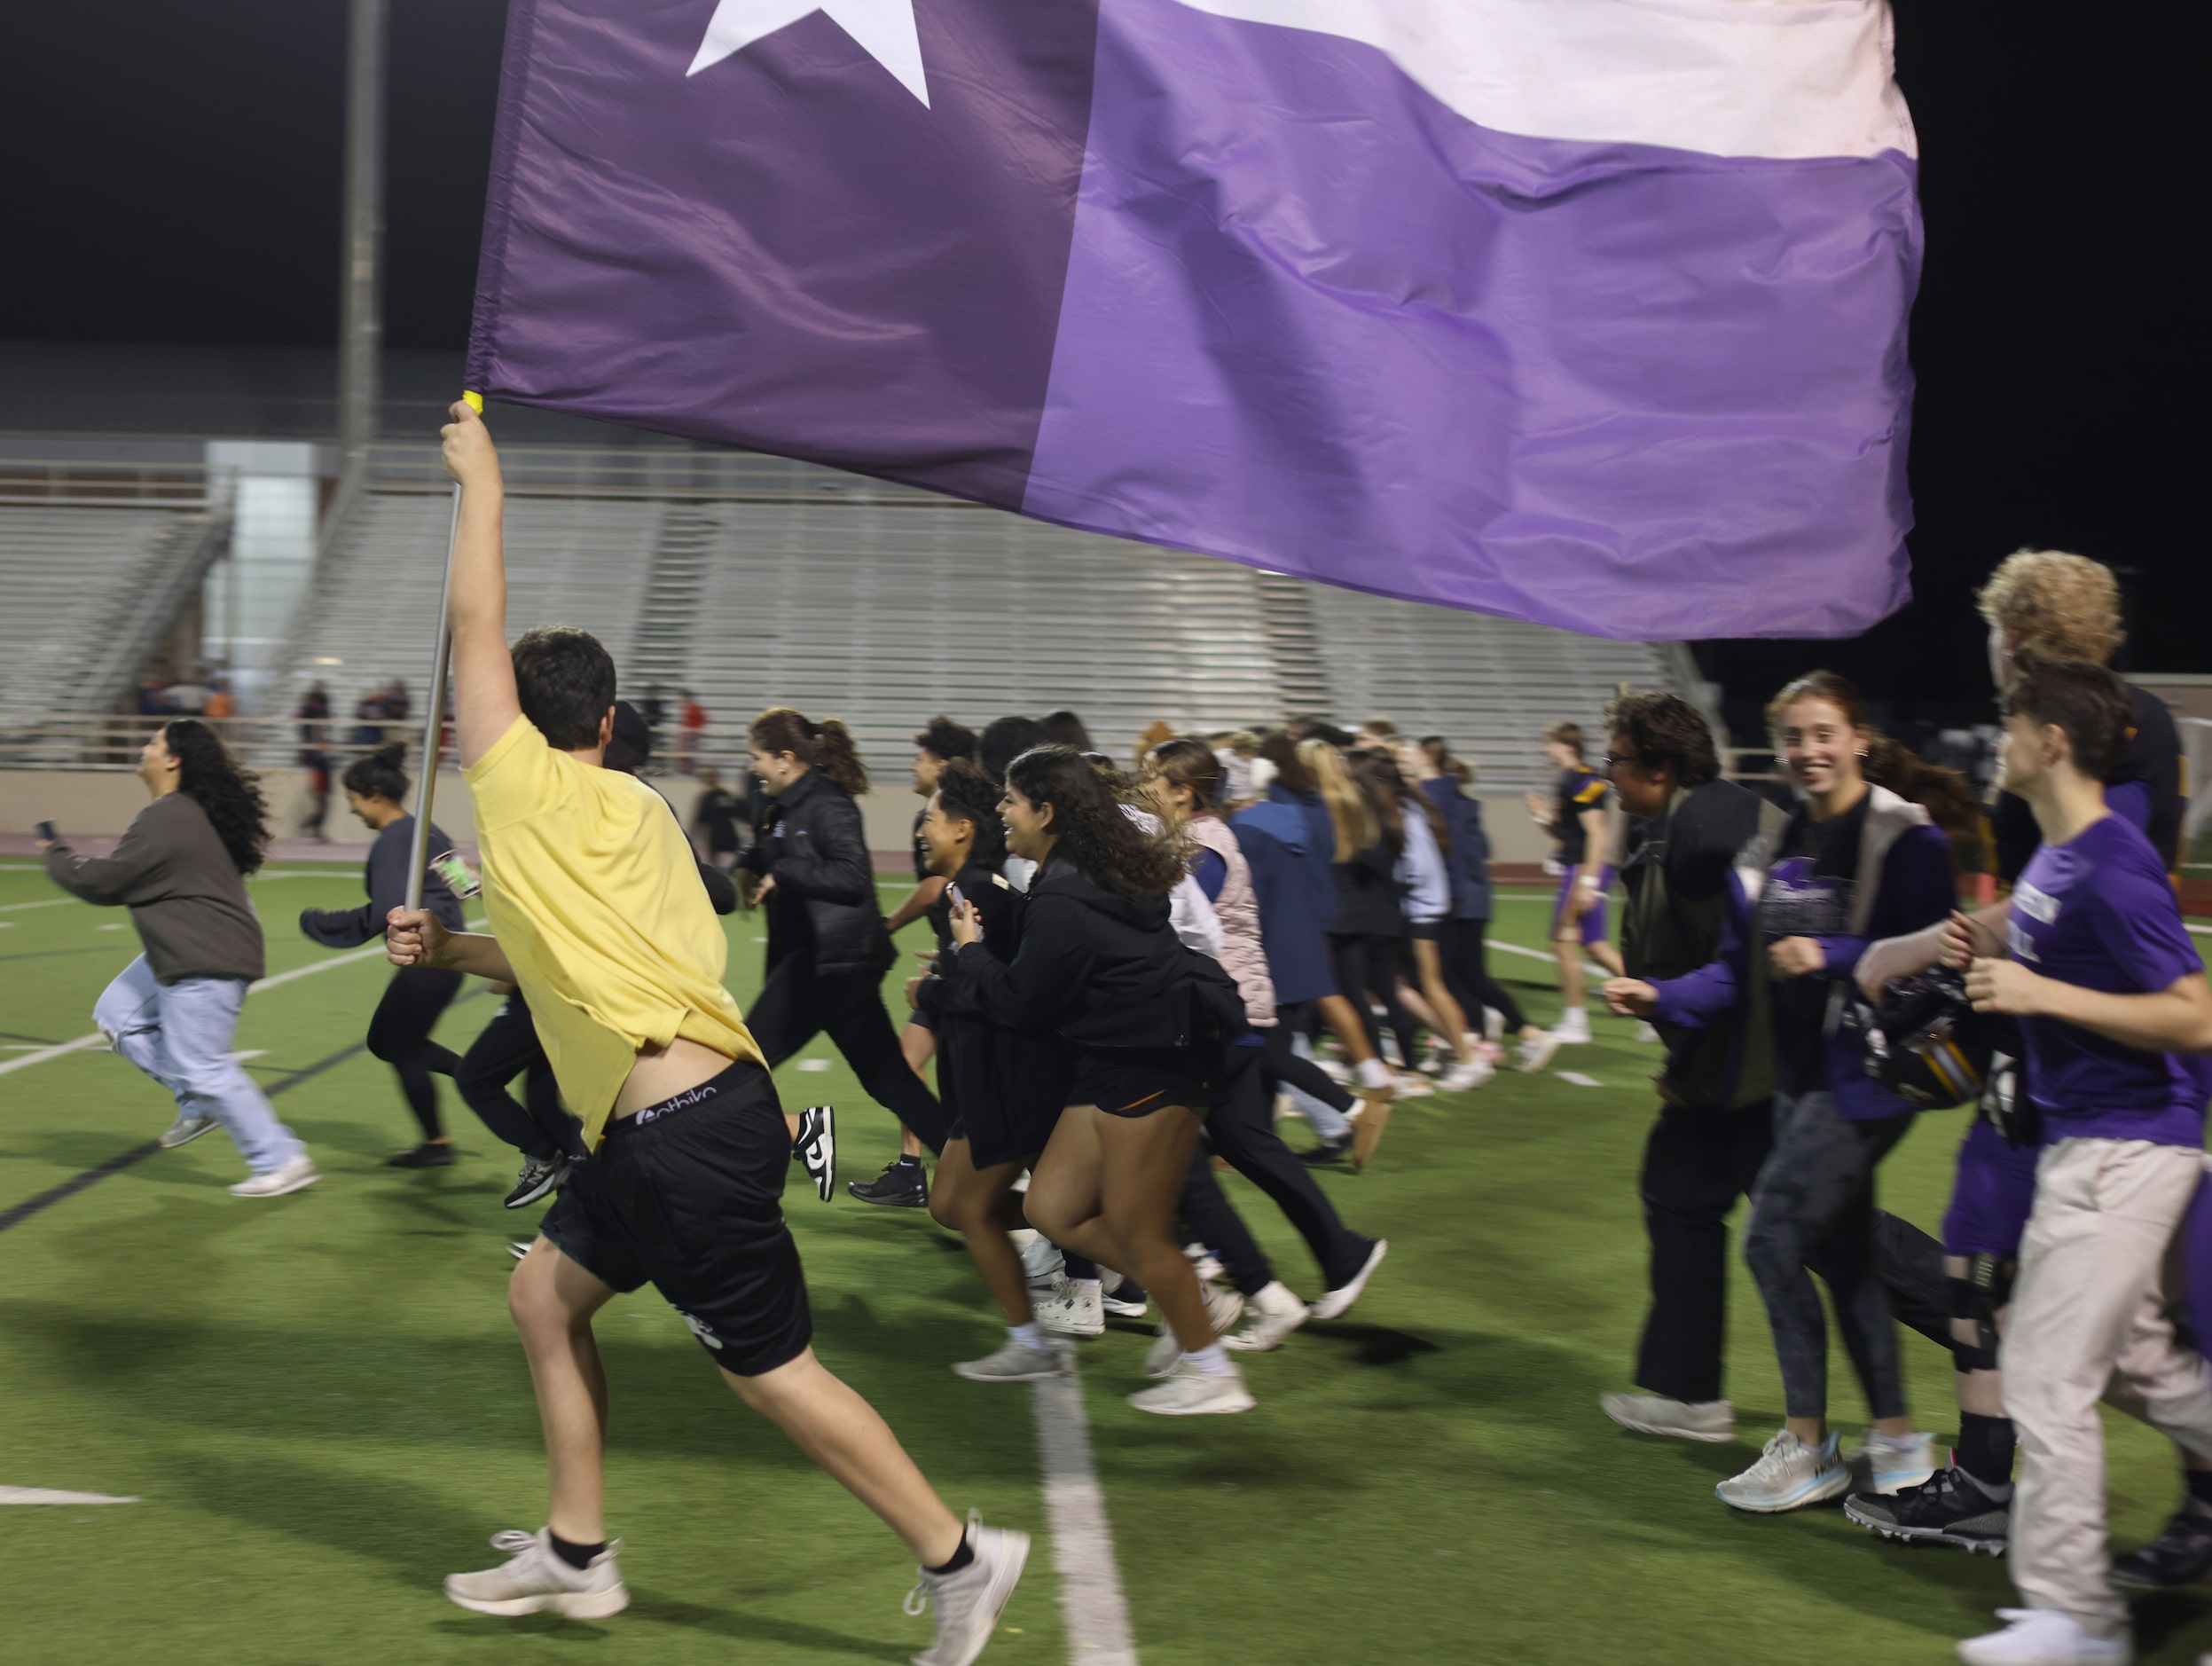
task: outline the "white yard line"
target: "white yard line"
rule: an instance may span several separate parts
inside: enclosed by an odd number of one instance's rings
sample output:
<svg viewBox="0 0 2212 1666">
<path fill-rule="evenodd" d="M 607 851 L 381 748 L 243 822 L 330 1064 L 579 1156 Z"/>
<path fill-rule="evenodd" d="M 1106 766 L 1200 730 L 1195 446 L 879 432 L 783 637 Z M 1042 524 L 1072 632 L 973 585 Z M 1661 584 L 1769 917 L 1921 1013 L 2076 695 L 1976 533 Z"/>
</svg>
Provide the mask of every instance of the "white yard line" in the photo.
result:
<svg viewBox="0 0 2212 1666">
<path fill-rule="evenodd" d="M 9 912 L 64 905 L 79 900 L 72 896 L 55 898 L 0 905 L 0 912 Z"/>
<path fill-rule="evenodd" d="M 1605 1085 L 1598 1080 L 1581 1073 L 1570 1071 L 1558 1071 L 1554 1073 L 1559 1079 L 1577 1086 L 1588 1088 L 1600 1088 Z"/>
<path fill-rule="evenodd" d="M 135 1497 L 122 1497 L 21 1487 L 0 1486 L 0 1505 L 74 1505 L 131 1504 L 142 1501 Z"/>
<path fill-rule="evenodd" d="M 1137 1666 L 1137 1655 L 1114 1551 L 1112 1535 L 1094 1466 L 1079 1379 L 1070 1376 L 1037 1381 L 1032 1400 L 1053 1553 L 1070 1661 L 1086 1666 Z"/>
</svg>

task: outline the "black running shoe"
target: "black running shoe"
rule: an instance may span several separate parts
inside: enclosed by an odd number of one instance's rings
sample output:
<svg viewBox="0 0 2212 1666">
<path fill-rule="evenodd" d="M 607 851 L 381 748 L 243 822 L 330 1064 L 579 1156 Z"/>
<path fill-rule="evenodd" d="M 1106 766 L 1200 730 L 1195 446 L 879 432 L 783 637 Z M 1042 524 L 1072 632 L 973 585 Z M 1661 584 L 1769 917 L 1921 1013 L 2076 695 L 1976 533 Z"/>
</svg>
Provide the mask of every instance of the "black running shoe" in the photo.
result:
<svg viewBox="0 0 2212 1666">
<path fill-rule="evenodd" d="M 2153 1541 L 2139 1549 L 2114 1558 L 2111 1566 L 2112 1580 L 2120 1586 L 2135 1589 L 2175 1589 L 2198 1584 L 2212 1573 L 2212 1507 L 2190 1497 Z"/>
<path fill-rule="evenodd" d="M 504 1206 L 509 1209 L 524 1207 L 541 1199 L 563 1183 L 570 1172 L 571 1160 L 564 1157 L 550 1160 L 529 1159 L 522 1167 L 515 1186 L 504 1199 Z"/>
<path fill-rule="evenodd" d="M 1341 1162 L 1352 1149 L 1352 1139 L 1348 1136 L 1343 1140 L 1333 1142 L 1325 1142 L 1313 1148 L 1295 1153 L 1300 1161 L 1314 1166 L 1331 1166 Z"/>
<path fill-rule="evenodd" d="M 1871 1492 L 1854 1493 L 1846 1502 L 1845 1513 L 1851 1521 L 1885 1537 L 1903 1541 L 1948 1544 L 1995 1556 L 2004 1555 L 2007 1544 L 2009 1505 L 1988 1498 L 1969 1474 L 1955 1464 L 1937 1472 L 1929 1481 L 1890 1495 Z"/>
<path fill-rule="evenodd" d="M 396 1154 L 386 1159 L 386 1166 L 400 1168 L 422 1168 L 453 1165 L 457 1159 L 451 1144 L 443 1142 L 426 1142 L 414 1148 Z"/>
<path fill-rule="evenodd" d="M 918 1159 L 901 1159 L 888 1164 L 879 1177 L 874 1181 L 848 1183 L 847 1190 L 854 1198 L 865 1203 L 898 1207 L 927 1208 L 929 1201 L 929 1188 L 925 1168 Z"/>
<path fill-rule="evenodd" d="M 826 1203 L 832 1199 L 835 1178 L 835 1140 L 834 1107 L 825 1105 L 807 1107 L 801 1112 L 794 1152 L 815 1186 L 820 1199 Z"/>
</svg>

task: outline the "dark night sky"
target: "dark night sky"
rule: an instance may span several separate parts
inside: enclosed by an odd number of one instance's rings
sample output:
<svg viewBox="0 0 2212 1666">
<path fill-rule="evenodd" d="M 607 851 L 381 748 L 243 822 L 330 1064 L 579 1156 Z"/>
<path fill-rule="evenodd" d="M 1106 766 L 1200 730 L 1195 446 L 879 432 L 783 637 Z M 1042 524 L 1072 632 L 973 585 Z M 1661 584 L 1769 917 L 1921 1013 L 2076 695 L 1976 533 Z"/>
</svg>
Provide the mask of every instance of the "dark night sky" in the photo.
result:
<svg viewBox="0 0 2212 1666">
<path fill-rule="evenodd" d="M 2199 98 L 2185 8 L 2102 8 L 2029 0 L 2002 9 L 1901 0 L 1899 70 L 1920 132 L 1929 258 L 1912 332 L 1919 388 L 1913 440 L 1917 602 L 1855 642 L 1708 644 L 1706 667 L 1744 698 L 1818 662 L 1833 664 L 1900 704 L 1987 700 L 1970 590 L 1998 556 L 2023 544 L 2078 548 L 2128 570 L 2135 667 L 2212 671 L 2202 621 L 2200 534 L 2183 513 L 2184 446 L 2200 432 L 2190 318 L 2202 296 L 2201 268 L 2183 252 L 2201 183 L 2183 161 L 2198 149 L 2183 120 Z M 7 216 L 12 258 L 0 266 L 0 338 L 311 346 L 335 338 L 344 0 L 110 0 L 102 5 L 29 7 L 10 20 L 8 64 L 0 73 L 0 152 L 13 159 Z M 393 0 L 387 317 L 392 347 L 457 349 L 466 339 L 505 9 L 501 0 Z"/>
</svg>

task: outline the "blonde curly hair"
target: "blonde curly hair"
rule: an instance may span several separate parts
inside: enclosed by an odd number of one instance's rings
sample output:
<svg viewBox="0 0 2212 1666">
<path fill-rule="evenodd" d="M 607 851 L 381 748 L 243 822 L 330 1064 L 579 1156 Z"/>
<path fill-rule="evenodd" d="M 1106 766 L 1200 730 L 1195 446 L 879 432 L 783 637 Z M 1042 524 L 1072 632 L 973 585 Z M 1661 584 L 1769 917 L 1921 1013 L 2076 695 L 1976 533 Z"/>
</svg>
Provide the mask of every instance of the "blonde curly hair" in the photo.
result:
<svg viewBox="0 0 2212 1666">
<path fill-rule="evenodd" d="M 2012 650 L 2101 665 L 2107 664 L 2123 640 L 2117 582 L 2110 570 L 2098 562 L 2068 552 L 2023 550 L 2006 557 L 1976 596 L 1981 615 L 1988 624 L 2004 633 Z"/>
</svg>

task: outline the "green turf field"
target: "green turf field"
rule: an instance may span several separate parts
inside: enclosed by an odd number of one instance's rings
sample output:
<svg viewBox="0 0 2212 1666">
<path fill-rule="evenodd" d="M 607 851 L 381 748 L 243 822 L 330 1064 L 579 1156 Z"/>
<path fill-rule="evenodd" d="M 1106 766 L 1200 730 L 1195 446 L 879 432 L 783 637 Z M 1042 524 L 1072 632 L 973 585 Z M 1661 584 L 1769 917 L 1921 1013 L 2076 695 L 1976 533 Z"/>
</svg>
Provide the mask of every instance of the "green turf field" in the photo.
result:
<svg viewBox="0 0 2212 1666">
<path fill-rule="evenodd" d="M 928 1638 L 898 1607 L 913 1573 L 896 1540 L 732 1398 L 678 1319 L 648 1291 L 609 1307 L 600 1326 L 614 1395 L 608 1505 L 634 1606 L 606 1624 L 486 1619 L 446 1603 L 441 1576 L 495 1561 L 488 1535 L 543 1521 L 539 1442 L 524 1365 L 504 1315 L 505 1238 L 533 1218 L 498 1207 L 515 1165 L 448 1095 L 464 1162 L 443 1172 L 384 1169 L 412 1128 L 387 1070 L 356 1049 L 385 971 L 367 959 L 256 994 L 237 1042 L 326 1173 L 320 1186 L 269 1203 L 227 1197 L 242 1167 L 221 1133 L 99 1180 L 0 1235 L 0 1483 L 140 1496 L 132 1506 L 0 1508 L 0 1662 L 646 1663 L 901 1662 Z M 1737 1280 L 1730 1381 L 1747 1443 L 1699 1448 L 1623 1435 L 1595 1410 L 1600 1390 L 1624 1385 L 1642 1306 L 1643 1247 L 1635 1191 L 1651 1053 L 1601 1018 L 1598 1041 L 1557 1061 L 1602 1085 L 1505 1074 L 1475 1094 L 1401 1104 L 1375 1167 L 1324 1181 L 1354 1226 L 1391 1238 L 1392 1255 L 1354 1313 L 1246 1363 L 1260 1408 L 1238 1418 L 1159 1419 L 1127 1409 L 1150 1327 L 1127 1326 L 1083 1347 L 1084 1395 L 1141 1658 L 1150 1666 L 1364 1666 L 1370 1662 L 1938 1662 L 2012 1596 L 2001 1562 L 1879 1543 L 1830 1509 L 1770 1520 L 1731 1515 L 1710 1494 L 1779 1420 L 1777 1382 L 1748 1278 Z M 1083 1660 L 1063 1631 L 1027 1389 L 967 1384 L 945 1367 L 997 1345 L 997 1322 L 957 1243 L 915 1214 L 819 1203 L 796 1181 L 787 1202 L 809 1269 L 821 1356 L 877 1403 L 952 1505 L 1039 1533 L 1039 1550 L 986 1662 Z M 94 1168 L 167 1126 L 165 1096 L 117 1057 L 85 1050 L 0 1073 L 0 1212 Z M 21 861 L 0 872 L 0 1065 L 87 1033 L 95 994 L 137 948 L 123 913 L 67 901 Z M 783 1072 L 786 1103 L 836 1102 L 845 1176 L 867 1176 L 892 1151 L 892 1127 L 820 1043 Z M 357 873 L 280 868 L 254 884 L 276 973 L 330 959 L 291 927 L 300 908 L 357 903 Z M 2156 1437 L 2113 1420 L 2114 1519 L 2122 1544 L 2147 1537 L 2175 1501 L 2174 1466 Z M 1886 1202 L 1933 1226 L 1961 1121 L 1930 1116 L 1884 1168 Z M 2169 1596 L 2137 1608 L 2145 1660 L 2189 1662 L 2212 1644 L 2207 1599 Z M 1923 1427 L 1953 1429 L 1948 1358 L 1910 1334 L 1902 1344 Z M 1316 1293 L 1304 1250 L 1264 1198 L 1228 1183 L 1294 1290 Z M 758 975 L 758 924 L 731 920 L 733 984 L 741 1001 Z M 1545 964 L 1498 953 L 1542 1020 L 1557 1008 Z M 1543 900 L 1503 901 L 1496 938 L 1536 946 Z M 492 1010 L 482 997 L 455 1006 L 441 1034 L 459 1048 Z M 1833 1411 L 1849 1427 L 1863 1413 L 1838 1348 Z"/>
</svg>

